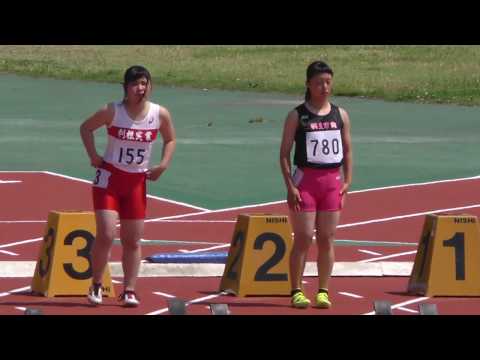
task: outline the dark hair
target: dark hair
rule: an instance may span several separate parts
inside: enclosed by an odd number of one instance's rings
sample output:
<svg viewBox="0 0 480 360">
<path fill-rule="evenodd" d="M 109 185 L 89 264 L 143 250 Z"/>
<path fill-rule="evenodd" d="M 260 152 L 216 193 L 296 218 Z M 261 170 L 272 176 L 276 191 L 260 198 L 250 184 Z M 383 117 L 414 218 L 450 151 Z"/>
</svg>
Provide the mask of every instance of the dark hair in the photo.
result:
<svg viewBox="0 0 480 360">
<path fill-rule="evenodd" d="M 309 80 L 318 74 L 327 73 L 331 75 L 333 78 L 333 71 L 331 67 L 326 63 L 322 61 L 315 61 L 309 65 L 306 71 L 306 77 L 307 81 Z M 310 90 L 307 88 L 305 95 L 305 101 L 309 100 L 311 96 L 310 94 Z"/>
<path fill-rule="evenodd" d="M 124 76 L 123 86 L 124 88 L 124 97 L 126 97 L 128 84 L 133 82 L 143 77 L 145 77 L 146 78 L 148 83 L 152 82 L 151 81 L 151 75 L 149 71 L 144 67 L 140 65 L 135 65 L 130 67 L 125 71 Z"/>
</svg>

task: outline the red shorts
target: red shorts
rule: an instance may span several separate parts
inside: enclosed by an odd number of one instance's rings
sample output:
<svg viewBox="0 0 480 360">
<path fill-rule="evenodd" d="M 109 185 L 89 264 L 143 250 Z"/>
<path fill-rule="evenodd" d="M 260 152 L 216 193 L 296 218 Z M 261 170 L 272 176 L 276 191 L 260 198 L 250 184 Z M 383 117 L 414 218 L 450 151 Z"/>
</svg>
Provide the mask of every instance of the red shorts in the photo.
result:
<svg viewBox="0 0 480 360">
<path fill-rule="evenodd" d="M 342 197 L 340 194 L 343 182 L 341 177 L 340 168 L 327 169 L 305 168 L 297 168 L 293 176 L 294 182 L 298 189 L 302 200 L 300 204 L 301 211 L 307 212 L 318 211 L 337 211 L 341 210 L 341 203 Z"/>
<path fill-rule="evenodd" d="M 118 212 L 120 219 L 144 219 L 146 215 L 146 173 L 130 173 L 119 169 L 108 163 L 104 162 L 97 170 L 92 184 L 93 194 L 93 202 L 95 210 L 114 210 Z"/>
</svg>

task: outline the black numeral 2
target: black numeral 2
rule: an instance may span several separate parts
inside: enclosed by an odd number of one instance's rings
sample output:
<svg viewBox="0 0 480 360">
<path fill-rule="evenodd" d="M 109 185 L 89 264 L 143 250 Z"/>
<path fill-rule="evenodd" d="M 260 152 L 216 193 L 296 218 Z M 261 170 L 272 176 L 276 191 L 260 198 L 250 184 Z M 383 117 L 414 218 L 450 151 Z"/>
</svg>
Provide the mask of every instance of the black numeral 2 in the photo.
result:
<svg viewBox="0 0 480 360">
<path fill-rule="evenodd" d="M 263 249 L 264 243 L 268 241 L 272 241 L 275 245 L 275 251 L 271 258 L 270 258 L 262 265 L 258 269 L 255 275 L 255 281 L 288 281 L 288 273 L 269 273 L 268 271 L 279 263 L 283 258 L 285 254 L 286 250 L 285 242 L 282 237 L 277 234 L 273 233 L 263 233 L 257 237 L 254 243 L 254 249 L 259 250 Z"/>
</svg>

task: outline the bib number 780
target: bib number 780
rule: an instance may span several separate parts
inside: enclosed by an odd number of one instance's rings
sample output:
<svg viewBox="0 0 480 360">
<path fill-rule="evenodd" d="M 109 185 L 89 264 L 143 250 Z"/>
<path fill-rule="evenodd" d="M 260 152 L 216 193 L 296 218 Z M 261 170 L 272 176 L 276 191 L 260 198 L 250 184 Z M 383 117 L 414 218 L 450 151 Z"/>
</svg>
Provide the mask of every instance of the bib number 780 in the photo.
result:
<svg viewBox="0 0 480 360">
<path fill-rule="evenodd" d="M 335 130 L 331 131 L 314 131 L 306 133 L 306 139 L 307 161 L 311 163 L 324 164 L 328 164 L 339 163 L 343 157 L 343 151 L 341 139 L 341 134 L 340 130 Z"/>
<path fill-rule="evenodd" d="M 340 154 L 339 153 L 339 143 L 338 139 L 332 139 L 331 144 L 330 146 L 330 142 L 327 139 L 323 139 L 321 142 L 321 152 L 325 155 L 329 155 L 331 151 L 334 155 Z M 314 140 L 310 140 L 310 142 L 314 144 L 313 153 L 313 157 L 317 156 L 317 149 L 319 142 L 319 140 L 315 139 Z"/>
</svg>

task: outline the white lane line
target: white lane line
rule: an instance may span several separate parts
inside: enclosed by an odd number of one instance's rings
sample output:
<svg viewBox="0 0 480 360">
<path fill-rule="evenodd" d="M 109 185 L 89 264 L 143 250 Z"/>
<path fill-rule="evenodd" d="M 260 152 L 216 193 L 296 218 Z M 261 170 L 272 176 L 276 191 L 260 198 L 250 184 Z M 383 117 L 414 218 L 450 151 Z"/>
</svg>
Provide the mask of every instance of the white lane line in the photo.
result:
<svg viewBox="0 0 480 360">
<path fill-rule="evenodd" d="M 435 209 L 422 212 L 408 214 L 390 217 L 374 219 L 359 222 L 343 224 L 337 226 L 337 228 L 345 228 L 376 223 L 386 222 L 394 220 L 416 217 L 424 215 L 442 212 L 455 211 L 476 208 L 480 207 L 480 204 L 473 204 L 464 206 L 451 208 Z M 169 217 L 161 217 L 149 219 L 144 222 L 157 222 L 168 219 L 177 219 L 190 216 L 197 216 L 199 215 L 216 213 L 226 211 L 224 208 L 219 210 L 215 210 L 192 213 L 177 215 Z M 229 221 L 227 220 L 220 220 L 223 221 Z"/>
<path fill-rule="evenodd" d="M 431 181 L 427 182 L 414 183 L 398 185 L 389 186 L 373 188 L 360 190 L 357 190 L 349 192 L 349 194 L 355 193 L 359 193 L 372 191 L 385 190 L 401 188 L 408 187 L 424 186 L 436 184 L 453 182 L 473 180 L 480 179 L 480 175 L 476 175 L 478 176 L 460 178 L 448 179 Z"/>
<path fill-rule="evenodd" d="M 390 217 L 374 219 L 359 222 L 343 224 L 337 226 L 337 228 L 346 228 L 376 223 L 386 222 L 390 221 L 403 219 L 416 217 L 441 212 L 455 211 L 475 208 L 479 208 L 480 204 L 473 204 L 464 206 L 451 208 L 435 209 L 422 212 L 408 214 Z M 161 217 L 145 220 L 145 222 L 161 222 L 162 220 L 179 219 L 184 217 L 193 216 L 199 216 L 199 215 L 216 213 L 225 211 L 227 210 L 222 209 L 218 210 L 206 211 L 200 212 L 177 215 L 169 217 Z M 236 222 L 233 220 L 219 220 L 225 222 Z M 209 220 L 214 222 L 217 220 Z"/>
<path fill-rule="evenodd" d="M 350 191 L 349 194 L 368 192 L 374 191 L 394 189 L 400 188 L 420 186 L 424 186 L 442 183 L 454 182 L 471 180 L 480 179 L 480 175 L 470 177 L 441 180 L 438 180 L 426 182 L 397 185 L 364 189 L 360 190 Z M 250 208 L 260 207 L 264 206 L 281 204 L 286 203 L 286 199 L 277 201 L 268 202 L 246 205 L 235 207 L 226 208 L 208 211 L 203 213 L 213 213 Z M 196 214 L 191 215 L 201 215 L 201 213 Z"/>
<path fill-rule="evenodd" d="M 413 250 L 411 251 L 398 253 L 384 256 L 380 257 L 367 259 L 359 261 L 357 262 L 361 263 L 365 263 L 388 259 L 402 256 L 407 255 L 414 254 L 418 251 L 417 250 Z"/>
<path fill-rule="evenodd" d="M 152 219 L 144 221 L 146 222 L 153 222 L 151 221 L 160 222 L 169 222 L 176 223 L 174 222 L 183 223 L 236 223 L 236 221 L 234 220 L 165 220 L 158 218 L 160 219 Z M 0 220 L 0 224 L 8 224 L 13 223 L 11 224 L 24 223 L 45 223 L 48 221 L 46 220 Z M 119 227 L 120 223 L 116 225 Z"/>
<path fill-rule="evenodd" d="M 26 307 L 16 307 L 14 308 L 21 311 L 25 311 L 26 309 Z"/>
<path fill-rule="evenodd" d="M 158 222 L 162 220 L 175 219 L 197 215 L 208 214 L 212 211 L 203 211 L 199 212 L 194 212 L 190 213 L 182 214 L 177 215 L 160 217 L 148 219 L 145 220 L 145 223 L 154 222 Z"/>
<path fill-rule="evenodd" d="M 178 220 L 172 219 L 173 220 L 157 219 L 159 220 L 155 220 L 155 222 L 159 222 L 176 223 L 236 223 L 236 220 L 196 220 L 182 219 Z"/>
<path fill-rule="evenodd" d="M 418 314 L 419 312 L 419 311 L 403 307 L 399 307 L 396 309 L 412 313 Z"/>
<path fill-rule="evenodd" d="M 192 250 L 185 250 L 181 252 L 185 253 L 195 253 L 207 251 L 217 249 L 228 247 L 231 245 L 229 244 L 224 244 L 220 245 L 214 246 L 211 247 L 198 249 Z"/>
<path fill-rule="evenodd" d="M 278 201 L 266 202 L 239 206 L 212 210 L 209 212 L 213 213 L 229 211 L 234 210 L 239 210 L 243 209 L 261 207 L 265 206 L 281 204 L 286 203 L 286 200 L 280 200 Z"/>
<path fill-rule="evenodd" d="M 0 254 L 1 253 L 13 256 L 17 256 L 20 254 L 4 250 L 0 250 Z"/>
<path fill-rule="evenodd" d="M 44 220 L 0 220 L 0 223 L 3 224 L 8 224 L 12 223 L 13 224 L 30 223 L 45 223 L 48 221 Z"/>
<path fill-rule="evenodd" d="M 382 254 L 377 252 L 371 251 L 370 250 L 358 249 L 359 252 L 366 253 L 366 254 L 378 256 L 382 256 Z"/>
<path fill-rule="evenodd" d="M 42 173 L 45 171 L 12 171 L 4 170 L 0 170 L 0 173 Z"/>
<path fill-rule="evenodd" d="M 175 298 L 175 296 L 173 295 L 161 292 L 160 292 L 156 291 L 158 292 L 153 292 L 153 294 L 158 295 L 169 298 Z"/>
<path fill-rule="evenodd" d="M 116 280 L 112 279 L 112 281 L 111 279 L 112 283 L 116 284 L 120 284 L 123 282 Z"/>
<path fill-rule="evenodd" d="M 347 292 L 339 292 L 339 294 L 346 296 L 347 296 L 359 299 L 364 298 L 364 297 L 359 295 Z"/>
<path fill-rule="evenodd" d="M 0 297 L 3 297 L 8 296 L 15 293 L 24 291 L 29 290 L 30 290 L 30 286 L 26 286 L 26 287 L 19 288 L 11 290 L 6 292 L 0 293 Z"/>
<path fill-rule="evenodd" d="M 452 211 L 461 210 L 480 207 L 480 204 L 473 205 L 469 205 L 460 207 L 443 209 L 437 209 L 424 212 L 403 215 L 385 218 L 382 218 L 365 221 L 340 225 L 336 228 L 345 228 L 363 225 L 375 223 L 387 222 L 389 221 L 408 218 L 421 216 L 423 215 L 435 213 L 440 212 Z M 176 218 L 179 218 L 184 216 L 197 215 L 208 213 L 212 213 L 216 211 L 215 210 L 207 212 L 197 213 L 186 215 L 177 215 Z M 162 220 L 164 218 L 154 218 L 156 219 L 150 219 L 144 222 L 150 222 Z M 398 255 L 393 255 L 390 257 L 400 256 L 404 254 L 400 254 Z M 376 261 L 372 259 L 369 259 L 365 261 Z M 199 251 L 203 251 L 200 248 Z"/>
<path fill-rule="evenodd" d="M 147 195 L 148 198 L 150 198 L 167 202 L 188 207 L 195 209 L 205 211 L 203 210 L 208 210 L 208 209 L 196 206 L 195 205 L 177 201 L 161 197 L 151 195 Z M 85 183 L 91 184 L 91 181 L 79 178 L 69 176 L 49 171 L 42 171 L 43 173 L 68 179 Z"/>
<path fill-rule="evenodd" d="M 20 183 L 23 181 L 13 180 L 0 180 L 0 184 L 9 184 L 16 183 Z"/>
<path fill-rule="evenodd" d="M 423 212 L 409 214 L 391 217 L 376 219 L 359 222 L 347 224 L 340 225 L 336 228 L 344 228 L 362 225 L 370 224 L 374 223 L 378 223 L 395 220 L 415 217 L 440 212 L 444 212 L 462 210 L 476 208 L 480 207 L 480 204 L 469 205 L 460 207 L 450 208 L 439 209 L 431 210 Z"/>
<path fill-rule="evenodd" d="M 147 195 L 147 197 L 153 199 L 171 203 L 178 205 L 184 206 L 202 211 L 203 211 L 210 210 L 208 209 L 191 204 L 183 202 L 177 201 L 162 197 L 160 197 L 152 195 Z"/>
<path fill-rule="evenodd" d="M 428 297 L 422 297 L 411 300 L 392 305 L 391 309 L 395 309 L 409 305 L 415 303 L 421 302 L 426 300 L 430 298 Z M 364 313 L 363 315 L 374 315 L 375 313 L 375 311 L 371 311 L 373 312 Z"/>
<path fill-rule="evenodd" d="M 220 294 L 211 295 L 199 298 L 197 298 L 187 302 L 186 303 L 187 306 L 192 304 L 206 300 L 212 299 L 223 295 L 226 293 L 218 293 Z M 146 314 L 144 315 L 157 315 L 168 312 L 168 306 L 167 308 L 163 308 Z"/>
<path fill-rule="evenodd" d="M 35 242 L 43 240 L 43 237 L 39 237 L 39 238 L 30 239 L 16 242 L 0 245 L 0 249 L 9 247 L 14 246 L 20 245 L 28 243 Z"/>
<path fill-rule="evenodd" d="M 442 183 L 454 182 L 471 180 L 480 179 L 480 175 L 470 177 L 441 180 L 438 180 L 426 182 L 397 185 L 381 187 L 371 188 L 352 191 L 348 193 L 351 194 L 367 192 L 383 190 L 395 189 L 400 188 L 420 186 L 424 186 Z M 274 201 L 233 207 L 214 210 L 209 211 L 208 213 L 214 213 L 250 208 L 261 207 L 271 205 L 276 205 L 286 203 L 286 200 L 280 200 L 278 201 Z M 201 215 L 199 214 L 191 214 L 194 215 Z"/>
</svg>

